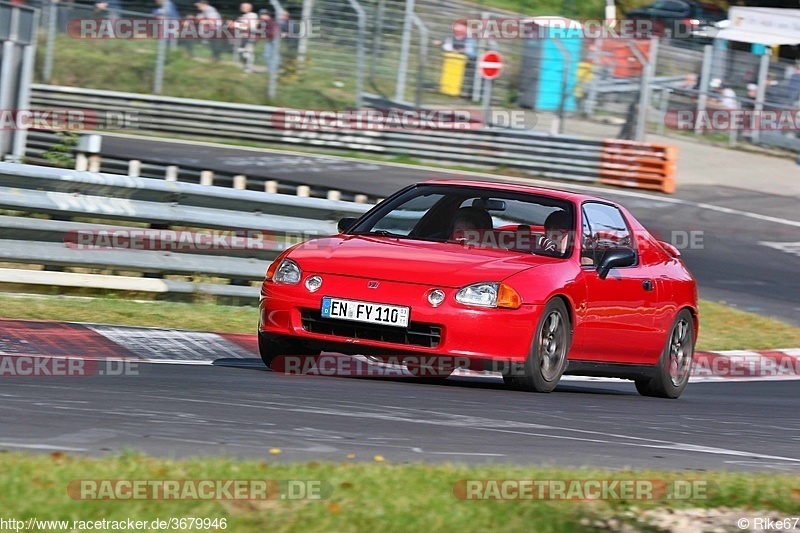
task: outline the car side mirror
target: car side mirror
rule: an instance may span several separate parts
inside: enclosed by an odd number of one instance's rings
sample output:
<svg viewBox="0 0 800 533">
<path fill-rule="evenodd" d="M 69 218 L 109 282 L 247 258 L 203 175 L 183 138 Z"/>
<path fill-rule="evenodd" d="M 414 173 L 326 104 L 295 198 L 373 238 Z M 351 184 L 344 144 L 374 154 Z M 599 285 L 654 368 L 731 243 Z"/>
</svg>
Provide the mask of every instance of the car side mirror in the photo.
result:
<svg viewBox="0 0 800 533">
<path fill-rule="evenodd" d="M 357 221 L 357 217 L 345 217 L 338 220 L 337 228 L 339 232 L 344 232 L 348 230 Z"/>
<path fill-rule="evenodd" d="M 621 249 L 614 249 L 606 251 L 597 267 L 597 274 L 600 279 L 606 279 L 611 269 L 615 268 L 633 266 L 636 262 L 636 254 L 632 249 L 626 248 Z"/>
</svg>

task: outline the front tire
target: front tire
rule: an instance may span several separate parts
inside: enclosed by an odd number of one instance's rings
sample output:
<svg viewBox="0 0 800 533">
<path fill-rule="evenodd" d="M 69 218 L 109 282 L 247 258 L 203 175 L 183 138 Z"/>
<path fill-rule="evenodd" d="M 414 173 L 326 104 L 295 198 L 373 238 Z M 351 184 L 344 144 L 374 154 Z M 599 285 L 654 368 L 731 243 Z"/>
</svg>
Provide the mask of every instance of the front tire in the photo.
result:
<svg viewBox="0 0 800 533">
<path fill-rule="evenodd" d="M 270 369 L 275 358 L 282 355 L 312 355 L 319 354 L 319 351 L 310 350 L 302 345 L 302 343 L 282 337 L 269 334 L 261 331 L 258 335 L 258 342 L 259 352 L 263 362 Z"/>
<path fill-rule="evenodd" d="M 635 383 L 637 391 L 643 396 L 675 399 L 681 395 L 688 383 L 693 362 L 694 350 L 694 323 L 693 318 L 689 310 L 685 309 L 678 313 L 671 329 L 657 367 L 657 373 L 651 380 L 637 380 Z"/>
<path fill-rule="evenodd" d="M 504 376 L 504 381 L 514 389 L 543 393 L 549 393 L 555 389 L 567 366 L 569 349 L 571 341 L 571 329 L 568 311 L 563 301 L 556 297 L 548 303 L 539 321 L 530 352 L 523 366 L 523 376 Z"/>
</svg>

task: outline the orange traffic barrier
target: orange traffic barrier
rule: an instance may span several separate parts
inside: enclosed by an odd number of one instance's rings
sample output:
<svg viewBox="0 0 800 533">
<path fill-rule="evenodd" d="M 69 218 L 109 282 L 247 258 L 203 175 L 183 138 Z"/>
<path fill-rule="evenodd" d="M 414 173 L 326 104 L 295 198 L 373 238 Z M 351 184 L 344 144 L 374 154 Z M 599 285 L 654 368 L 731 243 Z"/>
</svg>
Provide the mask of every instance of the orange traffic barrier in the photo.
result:
<svg viewBox="0 0 800 533">
<path fill-rule="evenodd" d="M 670 194 L 675 192 L 675 175 L 677 155 L 677 146 L 608 139 L 603 141 L 601 156 L 600 181 L 605 184 L 650 190 L 654 190 Z"/>
</svg>

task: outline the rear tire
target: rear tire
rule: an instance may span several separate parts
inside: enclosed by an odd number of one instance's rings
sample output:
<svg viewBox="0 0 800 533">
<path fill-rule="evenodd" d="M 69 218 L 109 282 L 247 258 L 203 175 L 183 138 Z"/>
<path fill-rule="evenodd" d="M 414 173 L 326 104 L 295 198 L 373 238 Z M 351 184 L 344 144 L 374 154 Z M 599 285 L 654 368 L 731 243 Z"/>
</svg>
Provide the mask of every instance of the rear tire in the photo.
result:
<svg viewBox="0 0 800 533">
<path fill-rule="evenodd" d="M 301 342 L 295 341 L 266 333 L 260 332 L 258 335 L 258 342 L 259 352 L 263 362 L 266 366 L 271 368 L 273 362 L 276 357 L 283 355 L 313 355 L 321 353 L 310 349 L 303 346 Z"/>
<path fill-rule="evenodd" d="M 657 373 L 651 380 L 637 380 L 635 383 L 637 391 L 643 396 L 675 399 L 679 397 L 687 386 L 693 364 L 694 346 L 694 322 L 690 310 L 684 309 L 679 312 L 672 326 L 657 366 Z"/>
<path fill-rule="evenodd" d="M 569 349 L 571 341 L 571 328 L 569 316 L 566 306 L 560 298 L 553 298 L 546 306 L 539 321 L 529 355 L 523 366 L 523 376 L 504 376 L 505 383 L 515 389 L 533 392 L 548 393 L 555 389 L 567 366 Z"/>
</svg>

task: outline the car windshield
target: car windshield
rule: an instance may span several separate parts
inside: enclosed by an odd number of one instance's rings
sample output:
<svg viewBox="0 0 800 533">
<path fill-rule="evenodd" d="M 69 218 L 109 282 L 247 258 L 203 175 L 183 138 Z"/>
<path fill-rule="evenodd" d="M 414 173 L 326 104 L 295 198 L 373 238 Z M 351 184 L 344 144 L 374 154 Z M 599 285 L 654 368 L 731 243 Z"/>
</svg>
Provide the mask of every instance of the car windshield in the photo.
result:
<svg viewBox="0 0 800 533">
<path fill-rule="evenodd" d="M 371 235 L 394 238 L 426 241 L 458 243 L 468 248 L 491 248 L 517 252 L 566 257 L 570 253 L 575 219 L 573 206 L 571 202 L 543 195 L 527 194 L 474 187 L 438 186 L 430 185 L 413 187 L 382 203 L 362 220 L 345 233 L 353 235 Z"/>
</svg>

